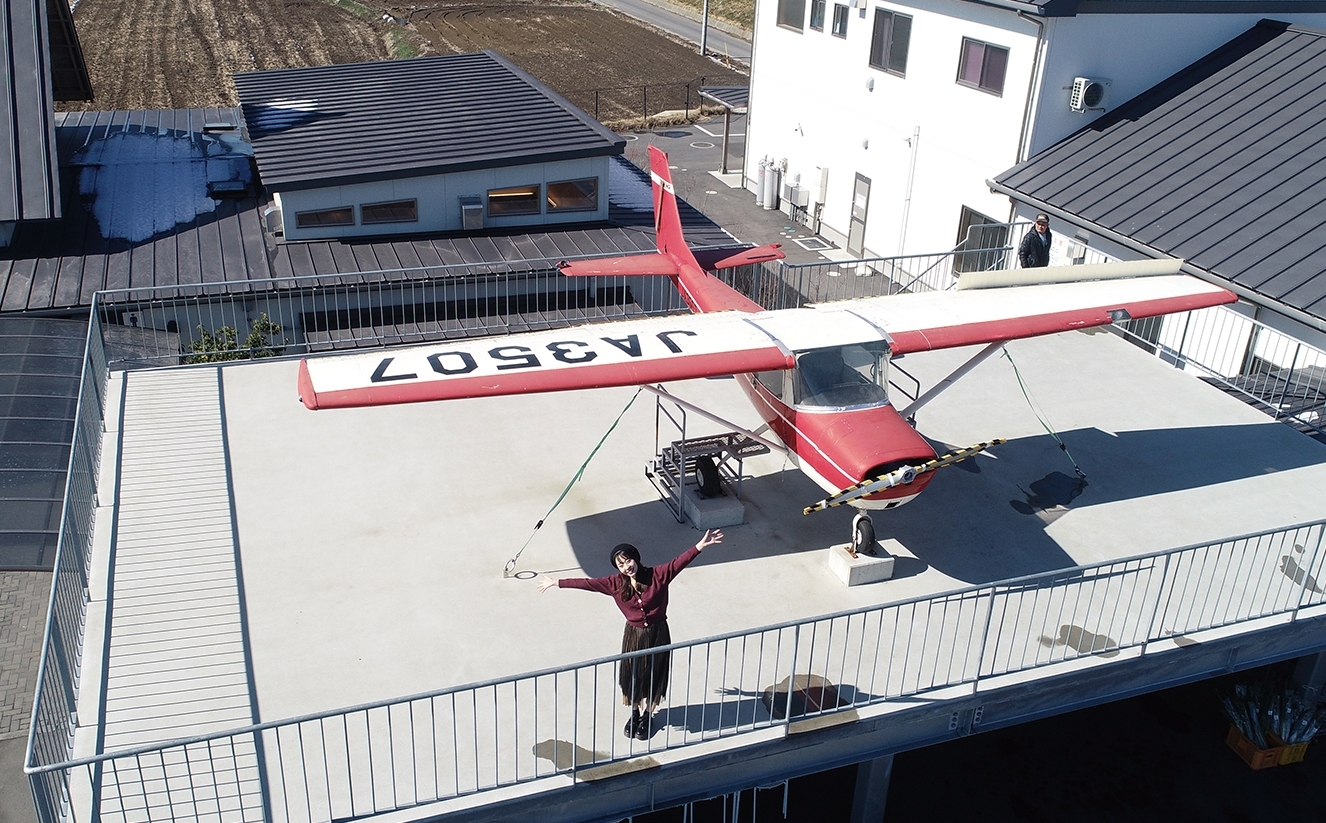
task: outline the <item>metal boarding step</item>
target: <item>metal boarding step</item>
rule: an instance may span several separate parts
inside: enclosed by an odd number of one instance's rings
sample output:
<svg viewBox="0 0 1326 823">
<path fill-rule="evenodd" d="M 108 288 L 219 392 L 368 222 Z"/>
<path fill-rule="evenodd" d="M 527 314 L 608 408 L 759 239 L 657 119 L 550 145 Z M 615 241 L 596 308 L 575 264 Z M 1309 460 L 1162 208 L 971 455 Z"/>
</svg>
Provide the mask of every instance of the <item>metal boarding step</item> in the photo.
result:
<svg viewBox="0 0 1326 823">
<path fill-rule="evenodd" d="M 719 434 L 673 441 L 646 464 L 645 473 L 654 485 L 678 522 L 684 522 L 682 496 L 687 485 L 698 489 L 699 483 L 696 477 L 696 463 L 703 458 L 715 458 L 723 487 L 734 489 L 737 499 L 741 499 L 744 458 L 769 453 L 769 447 L 738 432 L 727 432 Z"/>
</svg>

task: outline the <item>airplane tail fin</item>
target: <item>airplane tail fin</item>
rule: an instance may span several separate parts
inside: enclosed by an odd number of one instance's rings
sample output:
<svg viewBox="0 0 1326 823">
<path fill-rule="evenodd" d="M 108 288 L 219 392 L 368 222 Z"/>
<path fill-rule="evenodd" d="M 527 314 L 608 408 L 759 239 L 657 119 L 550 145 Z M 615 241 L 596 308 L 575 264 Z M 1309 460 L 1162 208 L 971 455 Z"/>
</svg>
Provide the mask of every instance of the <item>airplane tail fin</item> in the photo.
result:
<svg viewBox="0 0 1326 823">
<path fill-rule="evenodd" d="M 648 149 L 650 157 L 650 176 L 652 181 L 655 229 L 657 247 L 660 253 L 690 254 L 684 238 L 675 192 L 672 181 L 666 153 L 652 144 Z"/>
</svg>

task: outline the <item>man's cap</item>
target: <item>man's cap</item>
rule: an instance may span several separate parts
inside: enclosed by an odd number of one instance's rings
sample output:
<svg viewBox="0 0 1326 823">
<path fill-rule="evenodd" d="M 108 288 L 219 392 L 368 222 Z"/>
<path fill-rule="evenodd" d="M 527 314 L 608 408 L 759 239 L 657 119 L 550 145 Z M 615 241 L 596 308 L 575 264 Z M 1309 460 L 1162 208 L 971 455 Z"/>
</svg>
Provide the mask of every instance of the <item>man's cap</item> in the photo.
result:
<svg viewBox="0 0 1326 823">
<path fill-rule="evenodd" d="M 1036 223 L 1048 223 L 1048 215 L 1041 213 L 1036 215 L 1035 220 Z"/>
</svg>

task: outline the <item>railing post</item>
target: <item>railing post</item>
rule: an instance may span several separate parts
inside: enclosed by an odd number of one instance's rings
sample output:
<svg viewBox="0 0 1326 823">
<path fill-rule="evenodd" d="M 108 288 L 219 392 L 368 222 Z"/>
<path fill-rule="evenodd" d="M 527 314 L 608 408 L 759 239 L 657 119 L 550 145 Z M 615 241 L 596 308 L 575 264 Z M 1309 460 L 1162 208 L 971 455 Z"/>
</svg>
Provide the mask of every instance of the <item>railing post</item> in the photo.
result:
<svg viewBox="0 0 1326 823">
<path fill-rule="evenodd" d="M 977 661 L 976 673 L 973 679 L 974 686 L 979 684 L 985 652 L 987 647 L 995 600 L 996 588 L 992 586 L 989 591 L 989 602 L 985 624 L 982 634 L 980 648 Z M 990 673 L 994 675 L 993 664 Z"/>
<path fill-rule="evenodd" d="M 801 629 L 801 623 L 794 627 L 794 635 L 792 648 L 791 661 L 789 668 L 787 696 L 785 703 L 785 711 L 784 720 L 786 724 L 790 726 L 792 714 L 792 697 L 795 690 L 795 676 L 799 646 L 799 637 Z"/>
<path fill-rule="evenodd" d="M 1163 613 L 1168 604 L 1167 600 L 1162 604 L 1162 598 L 1168 578 L 1168 570 L 1173 553 L 1167 553 L 1164 557 L 1160 582 L 1160 587 L 1153 601 L 1153 611 L 1146 635 L 1142 644 L 1142 651 L 1145 655 L 1148 644 L 1154 639 L 1158 639 L 1159 626 L 1157 624 L 1159 618 Z"/>
<path fill-rule="evenodd" d="M 1279 410 L 1284 404 L 1285 398 L 1288 392 L 1291 381 L 1293 381 L 1294 373 L 1303 344 L 1298 342 L 1296 348 L 1295 353 L 1288 371 L 1288 376 L 1284 381 L 1279 401 L 1276 406 L 1276 416 L 1280 417 Z"/>
<path fill-rule="evenodd" d="M 1185 359 L 1184 350 L 1186 346 L 1186 341 L 1190 327 L 1193 311 L 1185 312 L 1184 318 L 1185 318 L 1184 326 L 1176 352 L 1175 363 L 1175 367 L 1183 368 L 1178 364 Z M 1161 348 L 1158 346 L 1158 354 Z"/>
<path fill-rule="evenodd" d="M 1318 524 L 1308 528 L 1317 530 L 1317 541 L 1312 553 L 1311 560 L 1302 565 L 1302 582 L 1300 586 L 1300 594 L 1297 602 L 1293 610 L 1291 620 L 1296 621 L 1300 610 L 1304 605 L 1304 601 L 1309 590 L 1309 584 L 1316 579 L 1312 572 L 1317 566 L 1323 542 L 1326 542 L 1326 526 Z M 1304 555 L 1306 560 L 1306 551 Z"/>
</svg>

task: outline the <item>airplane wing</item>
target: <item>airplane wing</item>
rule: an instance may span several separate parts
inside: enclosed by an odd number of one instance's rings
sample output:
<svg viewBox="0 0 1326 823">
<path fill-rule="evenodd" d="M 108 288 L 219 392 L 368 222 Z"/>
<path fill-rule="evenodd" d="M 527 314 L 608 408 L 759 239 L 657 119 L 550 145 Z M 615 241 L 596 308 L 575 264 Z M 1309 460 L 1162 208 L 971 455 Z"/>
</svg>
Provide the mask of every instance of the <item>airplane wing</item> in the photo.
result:
<svg viewBox="0 0 1326 823">
<path fill-rule="evenodd" d="M 752 315 L 732 311 L 708 314 L 649 318 L 490 338 L 452 341 L 372 352 L 307 358 L 300 363 L 299 398 L 310 410 L 644 384 L 793 367 L 792 355 L 749 319 Z"/>
<path fill-rule="evenodd" d="M 650 318 L 499 337 L 445 342 L 372 352 L 308 358 L 301 362 L 299 381 L 300 400 L 310 409 L 360 406 L 632 385 L 791 368 L 796 364 L 792 352 L 886 339 L 895 355 L 1038 336 L 1234 302 L 1233 293 L 1187 275 L 1155 273 L 1177 270 L 1178 260 L 1141 266 L 1073 267 L 974 276 L 958 291 L 916 293 L 836 302 L 786 310 L 751 313 L 732 311 Z M 1064 283 L 1070 268 L 1101 279 Z M 1048 281 L 1027 285 L 1003 285 L 1010 280 L 1025 283 L 1033 277 Z"/>
<path fill-rule="evenodd" d="M 821 306 L 825 311 L 837 305 L 890 334 L 892 353 L 899 354 L 1005 341 L 1232 303 L 1238 298 L 1227 290 L 1187 275 L 1170 274 L 1077 282 L 1053 282 L 1030 285 L 999 286 L 995 284 L 943 292 L 928 292 L 867 299 Z"/>
</svg>

